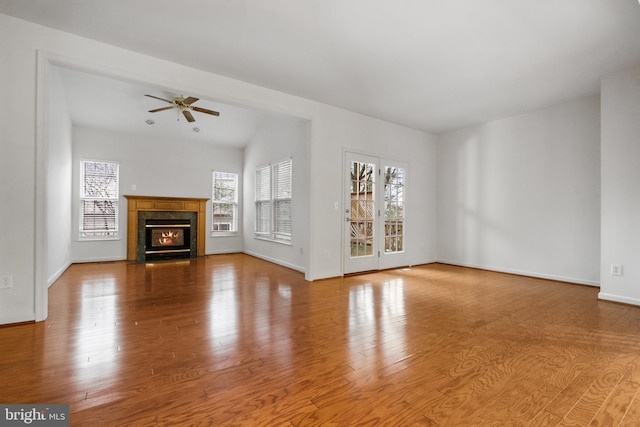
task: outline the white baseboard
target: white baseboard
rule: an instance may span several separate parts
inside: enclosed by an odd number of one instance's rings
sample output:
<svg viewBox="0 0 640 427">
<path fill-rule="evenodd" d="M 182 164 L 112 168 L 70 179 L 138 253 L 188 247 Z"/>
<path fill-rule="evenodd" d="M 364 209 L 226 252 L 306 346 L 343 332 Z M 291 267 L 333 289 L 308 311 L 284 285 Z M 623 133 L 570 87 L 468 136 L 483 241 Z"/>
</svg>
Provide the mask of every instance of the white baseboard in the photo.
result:
<svg viewBox="0 0 640 427">
<path fill-rule="evenodd" d="M 409 267 L 412 267 L 422 265 L 426 265 L 435 263 L 440 262 L 436 259 L 428 259 L 426 260 L 420 261 L 416 263 L 409 264 Z M 403 268 L 401 267 L 391 267 L 394 268 Z"/>
<path fill-rule="evenodd" d="M 206 256 L 213 255 L 228 255 L 235 254 L 244 253 L 243 251 L 239 250 L 233 250 L 231 251 L 216 251 L 208 252 L 204 255 Z"/>
<path fill-rule="evenodd" d="M 437 262 L 445 264 L 467 267 L 485 270 L 531 277 L 551 280 L 584 285 L 597 287 L 601 286 L 599 281 L 592 281 L 570 277 L 533 272 L 514 269 L 508 269 L 465 263 L 448 260 L 440 259 Z"/>
<path fill-rule="evenodd" d="M 84 259 L 82 258 L 73 260 L 72 263 L 91 263 L 96 262 L 94 263 L 105 262 L 126 261 L 126 257 L 124 258 L 119 258 L 108 257 L 104 258 L 88 258 Z"/>
<path fill-rule="evenodd" d="M 30 312 L 28 313 L 13 313 L 9 314 L 3 313 L 0 314 L 0 325 L 6 325 L 10 324 L 28 322 L 35 321 L 35 312 Z"/>
<path fill-rule="evenodd" d="M 626 297 L 615 295 L 600 292 L 598 295 L 598 299 L 603 300 L 616 302 L 633 305 L 640 306 L 640 299 Z"/>
<path fill-rule="evenodd" d="M 68 261 L 51 276 L 49 278 L 47 282 L 47 287 L 50 287 L 69 267 L 72 263 L 71 261 Z"/>
<path fill-rule="evenodd" d="M 246 254 L 254 257 L 262 259 L 269 262 L 289 268 L 300 272 L 304 274 L 305 270 L 304 267 L 299 266 L 289 263 L 273 258 L 265 256 L 261 254 L 255 253 L 251 251 L 242 251 Z"/>
</svg>

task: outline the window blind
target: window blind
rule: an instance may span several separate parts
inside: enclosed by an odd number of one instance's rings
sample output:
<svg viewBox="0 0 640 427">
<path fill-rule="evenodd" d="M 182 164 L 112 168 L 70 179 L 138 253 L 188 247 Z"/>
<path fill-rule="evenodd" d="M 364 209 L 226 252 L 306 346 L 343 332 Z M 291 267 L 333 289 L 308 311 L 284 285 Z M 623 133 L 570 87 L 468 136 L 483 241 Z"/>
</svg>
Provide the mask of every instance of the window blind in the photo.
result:
<svg viewBox="0 0 640 427">
<path fill-rule="evenodd" d="M 255 182 L 255 199 L 256 215 L 255 232 L 258 234 L 265 235 L 270 233 L 271 205 L 271 169 L 269 165 L 258 168 L 256 171 Z"/>
<path fill-rule="evenodd" d="M 285 161 L 277 163 L 272 166 L 274 183 L 274 237 L 277 239 L 290 240 L 292 232 L 292 219 L 291 210 L 292 188 L 292 161 L 289 159 Z"/>
</svg>

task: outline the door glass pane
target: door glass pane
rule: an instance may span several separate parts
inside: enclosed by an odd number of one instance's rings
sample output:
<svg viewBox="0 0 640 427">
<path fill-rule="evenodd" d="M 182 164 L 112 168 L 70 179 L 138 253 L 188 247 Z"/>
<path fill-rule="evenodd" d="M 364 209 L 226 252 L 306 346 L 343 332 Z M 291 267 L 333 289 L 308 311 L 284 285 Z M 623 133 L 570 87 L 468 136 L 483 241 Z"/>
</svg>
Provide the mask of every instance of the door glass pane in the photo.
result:
<svg viewBox="0 0 640 427">
<path fill-rule="evenodd" d="M 350 168 L 351 175 L 350 232 L 350 251 L 351 257 L 373 256 L 374 233 L 375 205 L 374 188 L 375 164 L 352 161 Z"/>
<path fill-rule="evenodd" d="M 389 166 L 385 166 L 384 171 L 384 190 L 385 198 L 384 202 L 385 210 L 385 223 L 384 227 L 385 233 L 385 253 L 399 252 L 403 252 L 404 224 L 405 182 L 405 173 L 403 168 Z"/>
</svg>

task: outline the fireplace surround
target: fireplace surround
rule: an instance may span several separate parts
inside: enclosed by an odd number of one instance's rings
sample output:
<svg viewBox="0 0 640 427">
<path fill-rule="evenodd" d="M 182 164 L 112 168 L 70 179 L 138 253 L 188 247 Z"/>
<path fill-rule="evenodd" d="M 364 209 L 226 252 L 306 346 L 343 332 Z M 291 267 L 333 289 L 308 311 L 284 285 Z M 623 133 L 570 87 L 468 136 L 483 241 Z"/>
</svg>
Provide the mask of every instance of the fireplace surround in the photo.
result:
<svg viewBox="0 0 640 427">
<path fill-rule="evenodd" d="M 161 259 L 178 258 L 188 258 L 205 255 L 206 225 L 206 198 L 182 198 L 124 195 L 128 201 L 127 230 L 127 260 L 141 262 Z"/>
</svg>

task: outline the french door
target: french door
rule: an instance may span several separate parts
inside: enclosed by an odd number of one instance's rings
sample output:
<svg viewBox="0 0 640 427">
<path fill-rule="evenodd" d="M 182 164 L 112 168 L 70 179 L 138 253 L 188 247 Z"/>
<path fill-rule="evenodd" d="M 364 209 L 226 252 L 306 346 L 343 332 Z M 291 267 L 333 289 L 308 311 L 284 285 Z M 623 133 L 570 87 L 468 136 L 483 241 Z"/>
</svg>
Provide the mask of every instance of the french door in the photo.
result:
<svg viewBox="0 0 640 427">
<path fill-rule="evenodd" d="M 344 263 L 343 270 L 345 274 L 407 265 L 405 246 L 406 182 L 407 165 L 405 163 L 357 153 L 346 152 L 344 164 L 345 177 L 344 200 L 345 213 L 344 230 Z"/>
</svg>

